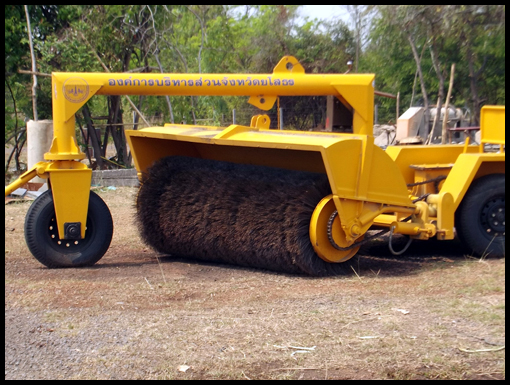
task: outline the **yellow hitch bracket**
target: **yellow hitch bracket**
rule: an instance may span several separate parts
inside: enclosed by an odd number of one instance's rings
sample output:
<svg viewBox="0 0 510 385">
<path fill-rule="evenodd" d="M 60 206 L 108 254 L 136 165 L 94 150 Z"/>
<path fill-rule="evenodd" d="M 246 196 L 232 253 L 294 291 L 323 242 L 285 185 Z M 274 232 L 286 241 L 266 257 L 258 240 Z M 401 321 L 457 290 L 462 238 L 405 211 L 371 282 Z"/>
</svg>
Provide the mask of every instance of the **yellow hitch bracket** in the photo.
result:
<svg viewBox="0 0 510 385">
<path fill-rule="evenodd" d="M 258 108 L 266 111 L 271 109 L 274 105 L 277 99 L 277 96 L 274 96 L 261 95 L 257 96 L 252 96 L 248 99 L 248 103 L 249 103 Z"/>
<path fill-rule="evenodd" d="M 7 196 L 20 187 L 27 183 L 35 177 L 39 177 L 45 179 L 49 178 L 47 172 L 46 174 L 46 169 L 49 164 L 48 162 L 39 162 L 34 164 L 32 168 L 28 170 L 17 178 L 14 182 L 5 187 L 5 196 Z"/>
<path fill-rule="evenodd" d="M 86 226 L 92 171 L 85 164 L 75 161 L 53 161 L 47 168 L 51 184 L 57 223 L 59 236 L 60 240 L 69 238 L 65 230 L 71 228 L 76 229 L 78 222 L 80 227 L 82 240 L 85 236 Z M 76 238 L 76 234 L 74 236 L 70 238 Z"/>
<path fill-rule="evenodd" d="M 416 239 L 426 240 L 432 237 L 436 234 L 436 227 L 433 225 L 428 223 L 422 224 L 415 222 L 402 222 L 396 221 L 391 224 L 394 234 L 402 234 L 409 235 L 411 238 Z"/>
<path fill-rule="evenodd" d="M 265 115 L 256 115 L 251 118 L 251 120 L 250 127 L 260 129 L 269 129 L 270 123 L 271 122 L 269 116 L 264 114 Z"/>
<path fill-rule="evenodd" d="M 272 73 L 295 73 L 304 74 L 305 72 L 304 68 L 295 57 L 291 56 L 284 56 L 274 68 Z"/>
<path fill-rule="evenodd" d="M 365 234 L 374 223 L 377 218 L 386 213 L 392 213 L 397 212 L 403 215 L 408 215 L 414 213 L 416 209 L 412 207 L 406 207 L 389 205 L 365 201 L 360 201 L 349 199 L 343 199 L 333 195 L 333 200 L 335 203 L 345 236 L 348 245 L 354 243 L 361 235 Z"/>
<path fill-rule="evenodd" d="M 365 233 L 372 224 L 373 219 L 379 214 L 381 213 L 379 209 L 380 204 L 349 199 L 343 199 L 333 195 L 333 200 L 337 209 L 340 220 L 341 226 L 345 234 L 345 237 L 348 245 L 352 244 L 358 238 Z M 368 218 L 372 216 L 371 220 L 366 221 L 365 223 L 361 223 L 360 217 L 362 216 Z M 373 212 L 373 216 L 369 214 Z"/>
<path fill-rule="evenodd" d="M 454 218 L 455 208 L 453 196 L 450 192 L 442 192 L 439 194 L 432 194 L 427 197 L 427 203 L 432 206 L 435 211 L 437 211 L 437 239 L 442 240 L 449 240 L 454 239 Z"/>
<path fill-rule="evenodd" d="M 403 234 L 410 235 L 411 238 L 416 239 L 426 240 L 436 235 L 436 227 L 429 219 L 429 214 L 430 212 L 429 207 L 426 202 L 418 201 L 416 204 L 416 209 L 415 214 L 411 217 L 411 222 L 401 221 L 393 222 L 390 227 L 393 227 L 393 232 Z"/>
</svg>

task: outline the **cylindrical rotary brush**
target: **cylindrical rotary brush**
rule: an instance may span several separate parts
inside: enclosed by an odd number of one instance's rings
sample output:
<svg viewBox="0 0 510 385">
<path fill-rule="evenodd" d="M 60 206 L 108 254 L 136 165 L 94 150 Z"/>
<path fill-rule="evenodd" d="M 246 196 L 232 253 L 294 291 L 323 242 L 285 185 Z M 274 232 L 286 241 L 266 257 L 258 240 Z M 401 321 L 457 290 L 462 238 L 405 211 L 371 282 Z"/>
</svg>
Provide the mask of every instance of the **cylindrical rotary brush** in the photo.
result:
<svg viewBox="0 0 510 385">
<path fill-rule="evenodd" d="M 314 208 L 323 197 L 331 193 L 327 177 L 322 174 L 185 157 L 174 156 L 160 159 L 143 175 L 141 186 L 137 199 L 137 222 L 143 241 L 159 252 L 178 257 L 258 268 L 294 274 L 303 273 L 314 276 L 337 275 L 345 272 L 345 266 L 326 262 L 319 258 L 314 251 L 309 236 L 309 224 Z"/>
</svg>

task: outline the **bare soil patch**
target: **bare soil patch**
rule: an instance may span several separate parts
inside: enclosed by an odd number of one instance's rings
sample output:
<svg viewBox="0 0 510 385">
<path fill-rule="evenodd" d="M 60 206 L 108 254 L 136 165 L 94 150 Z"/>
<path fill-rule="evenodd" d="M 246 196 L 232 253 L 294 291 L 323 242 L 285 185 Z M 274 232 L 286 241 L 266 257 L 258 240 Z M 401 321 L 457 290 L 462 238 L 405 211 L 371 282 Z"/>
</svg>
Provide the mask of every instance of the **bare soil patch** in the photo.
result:
<svg viewBox="0 0 510 385">
<path fill-rule="evenodd" d="M 23 223 L 30 201 L 5 205 L 5 379 L 363 379 L 505 379 L 505 259 L 474 259 L 457 242 L 414 242 L 403 256 L 394 256 L 389 252 L 386 238 L 378 238 L 347 263 L 353 272 L 350 276 L 319 278 L 288 275 L 233 266 L 176 259 L 159 255 L 141 243 L 134 220 L 135 187 L 119 187 L 115 190 L 96 190 L 109 206 L 114 220 L 114 237 L 108 253 L 94 267 L 75 269 L 46 269 L 31 256 L 24 242 Z M 395 248 L 406 245 L 404 238 Z"/>
</svg>

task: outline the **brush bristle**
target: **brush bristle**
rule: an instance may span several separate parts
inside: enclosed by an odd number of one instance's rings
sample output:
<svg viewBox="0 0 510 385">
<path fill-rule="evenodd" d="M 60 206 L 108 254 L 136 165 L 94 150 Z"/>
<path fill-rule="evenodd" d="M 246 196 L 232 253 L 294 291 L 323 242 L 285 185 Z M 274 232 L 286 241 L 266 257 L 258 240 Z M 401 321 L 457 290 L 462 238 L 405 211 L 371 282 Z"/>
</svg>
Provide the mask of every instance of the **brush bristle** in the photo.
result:
<svg viewBox="0 0 510 385">
<path fill-rule="evenodd" d="M 251 267 L 294 274 L 303 273 L 316 276 L 341 274 L 346 269 L 340 264 L 328 263 L 319 258 L 314 251 L 309 238 L 309 224 L 314 208 L 323 197 L 331 193 L 327 177 L 321 174 L 184 157 L 168 157 L 159 160 L 144 175 L 137 200 L 137 222 L 143 240 L 157 251 L 179 257 Z"/>
</svg>

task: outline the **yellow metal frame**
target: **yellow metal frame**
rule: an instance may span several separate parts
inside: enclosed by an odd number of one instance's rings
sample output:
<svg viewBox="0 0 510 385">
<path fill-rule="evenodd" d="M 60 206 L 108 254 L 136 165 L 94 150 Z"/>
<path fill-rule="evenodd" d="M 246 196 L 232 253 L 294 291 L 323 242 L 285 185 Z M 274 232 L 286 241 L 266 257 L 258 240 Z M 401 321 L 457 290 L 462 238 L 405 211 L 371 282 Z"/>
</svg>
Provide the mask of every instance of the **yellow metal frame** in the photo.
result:
<svg viewBox="0 0 510 385">
<path fill-rule="evenodd" d="M 60 239 L 65 239 L 64 232 L 64 227 L 65 223 L 81 223 L 81 238 L 85 238 L 87 216 L 91 182 L 92 172 L 86 165 L 80 162 L 72 161 L 55 161 L 48 164 L 46 171 L 49 175 L 55 208 L 56 218 L 58 229 Z"/>
<path fill-rule="evenodd" d="M 75 113 L 94 95 L 218 95 L 249 96 L 248 102 L 263 110 L 271 109 L 280 96 L 306 96 L 334 95 L 341 101 L 353 116 L 353 134 L 269 130 L 270 121 L 267 115 L 253 116 L 250 126 L 232 125 L 226 128 L 203 126 L 168 124 L 164 126 L 125 131 L 139 176 L 156 160 L 168 155 L 178 155 L 323 173 L 327 174 L 333 194 L 317 207 L 310 225 L 311 240 L 322 259 L 335 262 L 343 261 L 354 255 L 351 251 L 343 252 L 324 246 L 323 228 L 332 211 L 338 211 L 338 218 L 333 225 L 334 237 L 342 247 L 348 247 L 360 240 L 372 225 L 394 227 L 394 232 L 408 234 L 414 238 L 425 239 L 436 235 L 440 239 L 453 239 L 454 213 L 472 180 L 495 169 L 504 172 L 504 107 L 483 107 L 482 112 L 482 143 L 500 144 L 500 154 L 483 153 L 483 146 L 458 145 L 389 147 L 384 151 L 374 144 L 373 132 L 374 98 L 374 74 L 308 74 L 294 57 L 285 55 L 270 74 L 150 74 L 112 73 L 52 73 L 52 90 L 54 136 L 51 147 L 44 157 L 47 162 L 40 162 L 6 189 L 6 195 L 35 176 L 48 177 L 52 187 L 60 238 L 64 237 L 63 228 L 65 222 L 81 222 L 82 238 L 85 232 L 91 172 L 81 161 L 86 156 L 79 148 L 75 134 Z M 406 186 L 431 175 L 440 175 L 438 164 L 449 164 L 439 191 L 432 193 L 424 200 L 416 202 L 419 188 L 415 189 Z M 401 223 L 402 219 L 410 215 L 411 223 Z"/>
<path fill-rule="evenodd" d="M 93 95 L 218 95 L 249 96 L 248 102 L 263 110 L 270 110 L 279 96 L 310 95 L 335 95 L 353 112 L 353 132 L 366 138 L 372 133 L 374 82 L 374 74 L 340 75 L 336 74 L 318 75 L 304 73 L 304 69 L 293 56 L 285 56 L 276 66 L 272 74 L 136 74 L 114 73 L 52 73 L 52 91 L 54 136 L 51 147 L 44 157 L 48 162 L 28 171 L 6 189 L 6 196 L 12 191 L 13 187 L 22 185 L 37 175 L 49 178 L 52 189 L 60 237 L 63 238 L 63 222 L 80 222 L 83 236 L 85 231 L 86 215 L 88 204 L 88 188 L 91 176 L 89 171 L 80 161 L 86 156 L 78 147 L 75 132 L 75 114 Z M 217 139 L 228 146 L 233 137 L 246 134 L 246 129 L 239 126 L 226 129 Z M 260 130 L 269 129 L 269 119 L 265 114 L 252 118 L 252 126 Z M 272 137 L 263 140 L 270 147 L 279 148 L 278 144 L 271 146 Z M 299 150 L 302 141 L 298 141 L 289 146 Z M 86 187 L 87 193 L 77 193 Z M 166 126 L 164 131 L 169 133 L 170 127 Z M 251 141 L 251 145 L 256 145 L 258 140 Z M 137 154 L 139 159 L 145 155 Z"/>
</svg>

